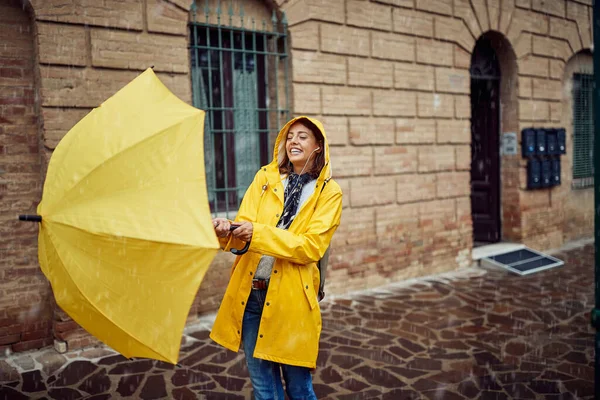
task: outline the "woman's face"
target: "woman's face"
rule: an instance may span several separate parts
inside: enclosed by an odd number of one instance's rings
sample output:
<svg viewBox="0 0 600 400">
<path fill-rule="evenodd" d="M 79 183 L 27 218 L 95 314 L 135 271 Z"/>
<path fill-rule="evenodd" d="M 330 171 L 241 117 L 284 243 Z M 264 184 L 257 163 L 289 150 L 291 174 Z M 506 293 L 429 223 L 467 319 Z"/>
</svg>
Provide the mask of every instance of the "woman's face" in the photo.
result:
<svg viewBox="0 0 600 400">
<path fill-rule="evenodd" d="M 300 122 L 295 122 L 290 128 L 287 135 L 286 146 L 286 152 L 289 159 L 293 165 L 295 173 L 300 174 L 302 170 L 306 171 L 310 170 L 311 165 L 315 158 L 317 153 L 321 151 L 320 147 L 312 131 Z M 309 166 L 306 162 L 310 162 Z"/>
</svg>

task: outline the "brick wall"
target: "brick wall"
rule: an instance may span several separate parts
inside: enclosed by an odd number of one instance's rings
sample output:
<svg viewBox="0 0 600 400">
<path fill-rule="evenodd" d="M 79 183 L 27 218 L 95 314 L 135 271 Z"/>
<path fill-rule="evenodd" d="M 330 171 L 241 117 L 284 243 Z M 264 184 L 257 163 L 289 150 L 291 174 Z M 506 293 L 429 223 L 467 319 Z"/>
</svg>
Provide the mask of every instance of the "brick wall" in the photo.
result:
<svg viewBox="0 0 600 400">
<path fill-rule="evenodd" d="M 63 2 L 51 0 L 39 1 L 32 2 L 37 32 L 36 41 L 39 57 L 39 71 L 40 115 L 45 123 L 41 139 L 44 167 L 48 161 L 52 151 L 60 140 L 75 123 L 148 67 L 152 66 L 160 79 L 177 95 L 185 101 L 191 102 L 187 27 L 189 2 L 182 1 L 142 0 L 121 1 L 109 0 L 99 6 L 92 2 L 84 0 L 74 1 L 66 13 Z M 98 342 L 79 327 L 63 312 L 53 305 L 53 336 L 62 343 L 61 348 L 77 348 Z M 190 315 L 196 317 L 198 308 L 195 304 Z M 37 259 L 33 250 L 33 263 Z M 36 243 L 35 236 L 32 240 L 32 246 Z M 44 302 L 52 304 L 47 297 Z"/>
<path fill-rule="evenodd" d="M 39 146 L 39 133 L 36 103 L 34 37 L 34 26 L 29 9 L 24 9 L 19 0 L 10 0 L 0 3 L 0 93 L 0 283 L 0 354 L 10 351 L 20 351 L 47 345 L 52 342 L 51 326 L 52 304 L 49 285 L 39 269 L 37 261 L 37 224 L 17 221 L 18 214 L 34 213 L 41 194 L 41 168 Z"/>
<path fill-rule="evenodd" d="M 537 0 L 492 2 L 483 0 L 404 0 L 398 1 L 334 0 L 330 1 L 306 0 L 282 5 L 288 14 L 292 36 L 294 111 L 322 118 L 330 132 L 334 173 L 345 191 L 343 223 L 334 239 L 333 256 L 334 264 L 328 281 L 330 293 L 364 288 L 389 281 L 444 271 L 470 264 L 472 229 L 470 206 L 470 81 L 468 69 L 475 42 L 483 34 L 494 35 L 503 77 L 501 89 L 501 132 L 518 132 L 525 126 L 559 126 L 562 94 L 562 73 L 567 58 L 591 44 L 591 1 Z M 563 244 L 564 198 L 568 186 L 534 192 L 526 191 L 525 163 L 520 156 L 504 156 L 501 160 L 502 239 L 520 241 L 539 249 L 553 248 Z"/>
<path fill-rule="evenodd" d="M 521 204 L 522 232 L 524 243 L 538 249 L 557 248 L 567 240 L 592 234 L 588 227 L 593 221 L 585 221 L 593 210 L 589 208 L 594 203 L 583 201 L 574 206 L 572 202 L 580 200 L 582 192 L 577 193 L 571 190 L 572 162 L 572 148 L 571 125 L 564 119 L 570 112 L 570 106 L 564 104 L 563 99 L 570 97 L 570 90 L 566 91 L 567 87 L 565 68 L 565 64 L 574 54 L 590 47 L 592 40 L 590 23 L 592 15 L 591 1 L 561 1 L 551 2 L 535 0 L 523 4 L 531 8 L 525 15 L 524 28 L 530 32 L 523 43 L 518 44 L 519 50 L 524 56 L 520 63 L 519 96 L 520 126 L 563 127 L 567 128 L 567 155 L 561 156 L 562 178 L 562 186 L 539 191 L 520 191 Z M 520 181 L 521 189 L 525 189 L 525 162 L 521 160 Z M 581 223 L 579 235 L 573 234 L 572 223 L 574 219 Z"/>
<path fill-rule="evenodd" d="M 474 38 L 464 36 L 466 28 L 452 18 L 452 2 L 440 3 L 438 15 L 428 12 L 429 2 L 371 2 L 350 0 L 325 2 L 309 1 L 292 3 L 286 10 L 291 29 L 295 113 L 314 115 L 323 120 L 330 140 L 334 175 L 344 190 L 344 209 L 341 225 L 333 240 L 332 255 L 333 264 L 328 281 L 329 294 L 376 286 L 393 280 L 450 270 L 470 263 L 471 233 L 469 186 L 470 153 L 468 52 L 474 44 Z M 450 34 L 459 38 L 455 43 L 435 40 L 436 35 L 445 37 Z"/>
<path fill-rule="evenodd" d="M 497 2 L 481 0 L 330 0 L 266 1 L 254 0 L 243 3 L 248 17 L 259 21 L 270 14 L 271 5 L 286 11 L 291 33 L 293 113 L 308 114 L 323 119 L 332 148 L 334 174 L 344 191 L 343 223 L 334 238 L 327 292 L 333 294 L 380 285 L 386 282 L 436 273 L 469 265 L 472 240 L 470 193 L 470 83 L 468 70 L 475 41 L 488 30 L 496 31 L 503 79 L 501 90 L 502 132 L 518 132 L 525 126 L 557 126 L 562 123 L 563 75 L 566 60 L 591 44 L 591 0 L 565 1 L 521 0 Z M 67 11 L 60 0 L 32 0 L 35 22 L 38 57 L 41 130 L 42 170 L 59 140 L 84 115 L 150 65 L 172 91 L 186 101 L 191 101 L 187 28 L 189 0 L 106 0 L 101 7 L 89 0 L 74 0 Z M 505 238 L 519 240 L 540 249 L 555 247 L 574 234 L 565 234 L 565 205 L 572 204 L 567 186 L 534 192 L 525 191 L 525 162 L 518 156 L 502 157 L 502 213 Z M 21 278 L 30 291 L 17 290 L 13 283 L 1 284 L 0 290 L 27 304 L 35 304 L 52 315 L 52 299 L 35 263 L 35 227 L 20 225 L 23 239 L 11 231 L 12 248 L 20 251 L 5 271 L 30 270 Z M 228 280 L 232 255 L 219 254 L 206 276 L 190 314 L 191 320 L 199 313 L 215 311 Z M 95 342 L 58 309 L 53 311 L 55 336 L 73 348 Z M 37 193 L 19 177 L 20 185 L 12 185 L 5 196 L 28 198 L 31 211 L 39 198 L 39 182 L 30 176 Z M 30 174 L 41 168 L 35 152 L 23 157 Z M 18 328 L 18 332 L 48 330 L 48 326 Z M 0 207 L 14 207 L 14 203 L 0 199 Z M 3 139 L 3 158 L 9 156 Z M 0 76 L 0 89 L 8 81 Z M 14 267 L 25 259 L 27 267 Z M 26 343 L 28 338 L 19 336 L 19 342 Z M 7 184 L 3 173 L 0 184 Z"/>
<path fill-rule="evenodd" d="M 40 80 L 38 84 L 41 100 L 39 115 L 43 118 L 44 126 L 40 140 L 36 137 L 35 146 L 41 142 L 42 154 L 42 171 L 46 167 L 52 152 L 60 140 L 75 123 L 145 69 L 152 66 L 160 79 L 180 98 L 191 103 L 191 83 L 189 73 L 188 39 L 189 0 L 134 0 L 126 2 L 111 0 L 101 7 L 85 0 L 75 1 L 66 13 L 62 2 L 51 0 L 33 0 L 32 4 L 35 15 L 36 36 L 39 59 Z M 59 348 L 78 348 L 98 342 L 69 318 L 64 312 L 54 305 L 45 280 L 37 265 L 35 226 L 31 225 L 29 233 L 29 244 L 27 250 L 31 256 L 30 263 L 39 280 L 47 288 L 43 304 L 54 321 L 50 327 L 55 338 L 62 343 Z M 190 312 L 189 320 L 195 320 L 199 313 L 216 310 L 228 281 L 232 254 L 219 254 L 206 276 Z M 244 1 L 244 11 L 247 25 L 253 19 L 270 21 L 272 11 L 259 0 Z M 210 1 L 211 23 L 217 23 L 214 14 L 218 1 Z M 204 21 L 204 2 L 201 3 L 197 19 Z M 235 3 L 234 12 L 239 13 L 240 5 Z M 230 10 L 223 8 L 224 16 Z M 32 64 L 33 56 L 26 59 Z M 38 186 L 36 202 L 40 195 Z M 33 290 L 40 295 L 43 290 Z"/>
</svg>

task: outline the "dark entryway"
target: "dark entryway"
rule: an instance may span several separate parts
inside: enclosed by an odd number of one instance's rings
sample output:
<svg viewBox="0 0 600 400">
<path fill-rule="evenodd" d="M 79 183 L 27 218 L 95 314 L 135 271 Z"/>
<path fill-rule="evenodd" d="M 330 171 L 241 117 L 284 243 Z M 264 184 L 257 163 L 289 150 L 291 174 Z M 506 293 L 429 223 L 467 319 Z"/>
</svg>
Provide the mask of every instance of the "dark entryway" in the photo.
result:
<svg viewBox="0 0 600 400">
<path fill-rule="evenodd" d="M 498 59 L 489 39 L 483 37 L 477 41 L 472 57 L 470 70 L 471 80 L 471 123 L 472 145 L 471 180 L 471 202 L 474 240 L 475 244 L 498 242 L 501 238 L 500 199 L 500 163 L 499 144 L 500 112 L 500 69 Z"/>
</svg>

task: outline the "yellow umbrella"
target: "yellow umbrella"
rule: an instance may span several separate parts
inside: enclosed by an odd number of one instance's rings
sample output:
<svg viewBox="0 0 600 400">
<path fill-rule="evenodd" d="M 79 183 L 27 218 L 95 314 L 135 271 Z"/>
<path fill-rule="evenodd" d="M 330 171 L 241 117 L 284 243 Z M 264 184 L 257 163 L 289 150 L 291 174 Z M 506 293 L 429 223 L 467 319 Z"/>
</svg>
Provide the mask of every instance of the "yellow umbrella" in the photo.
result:
<svg viewBox="0 0 600 400">
<path fill-rule="evenodd" d="M 39 260 L 43 272 L 50 282 L 58 305 L 88 332 L 127 357 L 143 357 L 177 363 L 182 333 L 190 307 L 203 277 L 219 247 L 212 225 L 206 190 L 203 153 L 203 132 L 204 112 L 182 102 L 163 85 L 149 68 L 100 106 L 92 111 L 68 132 L 56 148 L 50 160 L 42 198 L 37 210 L 41 219 L 39 235 Z"/>
</svg>

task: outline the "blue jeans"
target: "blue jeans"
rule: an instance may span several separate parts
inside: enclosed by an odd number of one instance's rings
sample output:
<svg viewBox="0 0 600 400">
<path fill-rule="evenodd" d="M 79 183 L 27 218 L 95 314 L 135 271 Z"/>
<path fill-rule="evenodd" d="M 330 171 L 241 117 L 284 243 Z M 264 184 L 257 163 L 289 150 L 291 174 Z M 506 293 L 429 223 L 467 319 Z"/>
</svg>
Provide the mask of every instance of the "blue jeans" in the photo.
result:
<svg viewBox="0 0 600 400">
<path fill-rule="evenodd" d="M 278 363 L 253 357 L 261 316 L 265 301 L 267 290 L 251 290 L 246 306 L 243 318 L 242 333 L 242 338 L 246 361 L 256 400 L 285 400 L 281 376 L 282 371 L 285 382 L 287 394 L 290 400 L 317 400 L 313 389 L 311 372 L 309 368 Z"/>
</svg>

